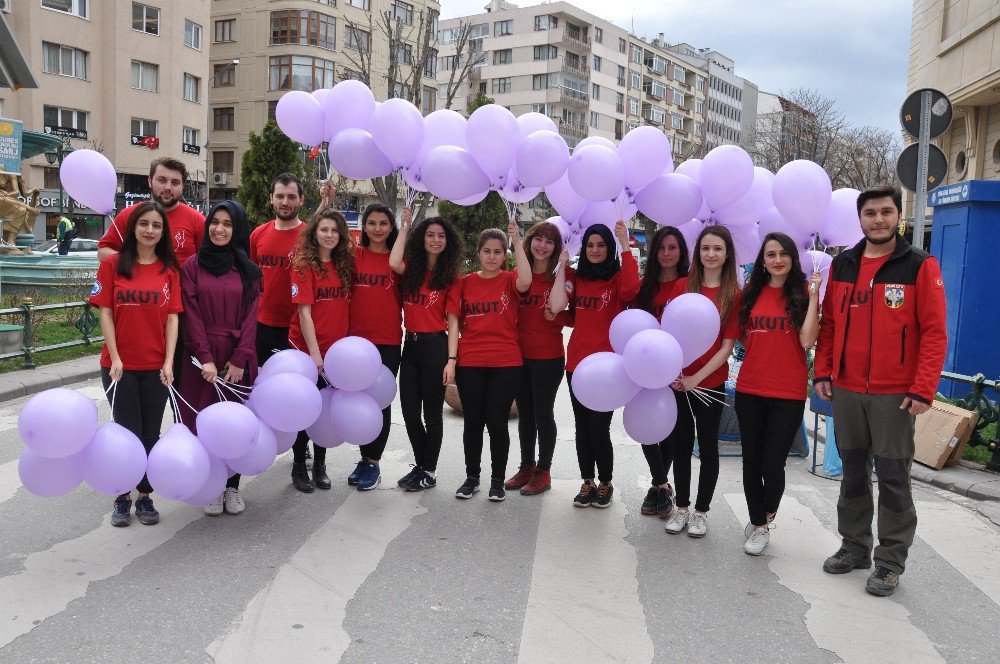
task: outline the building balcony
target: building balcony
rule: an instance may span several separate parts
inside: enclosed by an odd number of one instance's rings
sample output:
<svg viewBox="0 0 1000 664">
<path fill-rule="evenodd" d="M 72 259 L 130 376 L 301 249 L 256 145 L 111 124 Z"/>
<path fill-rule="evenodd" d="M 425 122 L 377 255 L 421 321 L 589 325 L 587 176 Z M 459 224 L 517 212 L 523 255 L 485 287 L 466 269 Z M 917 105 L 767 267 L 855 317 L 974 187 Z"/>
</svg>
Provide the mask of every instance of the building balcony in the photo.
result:
<svg viewBox="0 0 1000 664">
<path fill-rule="evenodd" d="M 567 137 L 579 139 L 587 138 L 588 130 L 586 124 L 575 124 L 567 122 L 560 118 L 557 123 L 559 133 Z"/>
<path fill-rule="evenodd" d="M 565 105 L 572 106 L 579 108 L 585 108 L 589 107 L 589 96 L 588 94 L 567 88 L 560 88 L 559 95 L 559 101 Z"/>
<path fill-rule="evenodd" d="M 649 124 L 656 126 L 661 126 L 665 120 L 661 119 L 655 119 L 652 113 L 647 112 L 642 115 L 643 120 Z"/>
<path fill-rule="evenodd" d="M 590 72 L 590 68 L 585 59 L 583 58 L 578 58 L 575 63 L 568 58 L 564 56 L 562 60 L 561 67 L 563 71 L 572 74 L 585 78 L 589 78 Z"/>
<path fill-rule="evenodd" d="M 564 28 L 562 33 L 561 42 L 566 46 L 573 48 L 588 50 L 591 48 L 591 42 L 590 38 L 583 35 L 581 31 L 571 31 L 567 28 Z"/>
</svg>

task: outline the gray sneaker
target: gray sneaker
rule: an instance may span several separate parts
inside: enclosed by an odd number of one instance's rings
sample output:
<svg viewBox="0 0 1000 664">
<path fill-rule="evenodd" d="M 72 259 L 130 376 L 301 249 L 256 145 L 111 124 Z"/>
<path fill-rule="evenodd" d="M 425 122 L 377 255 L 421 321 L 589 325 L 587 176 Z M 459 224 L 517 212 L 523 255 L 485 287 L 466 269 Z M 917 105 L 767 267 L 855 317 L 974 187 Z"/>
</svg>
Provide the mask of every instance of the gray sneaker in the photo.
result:
<svg viewBox="0 0 1000 664">
<path fill-rule="evenodd" d="M 695 511 L 690 517 L 688 525 L 688 536 L 694 538 L 704 537 L 707 532 L 707 513 Z"/>
<path fill-rule="evenodd" d="M 769 528 L 766 526 L 759 528 L 755 527 L 752 533 L 745 543 L 743 547 L 745 554 L 757 556 L 761 555 L 769 542 Z"/>
<path fill-rule="evenodd" d="M 900 575 L 883 566 L 876 566 L 874 571 L 870 575 L 866 584 L 866 591 L 871 594 L 878 596 L 891 596 L 897 587 L 899 582 Z"/>
<path fill-rule="evenodd" d="M 220 494 L 217 499 L 203 508 L 205 514 L 211 516 L 218 516 L 222 514 L 224 510 L 224 494 Z"/>
<path fill-rule="evenodd" d="M 225 513 L 232 515 L 237 515 L 242 513 L 245 509 L 245 504 L 241 497 L 237 488 L 228 487 L 224 490 L 223 499 Z"/>
<path fill-rule="evenodd" d="M 678 534 L 683 531 L 685 527 L 687 527 L 689 519 L 689 511 L 685 508 L 676 509 L 672 515 L 667 521 L 665 525 L 666 532 L 673 534 Z"/>
<path fill-rule="evenodd" d="M 823 570 L 828 573 L 833 574 L 844 574 L 856 569 L 867 569 L 871 567 L 872 561 L 870 557 L 862 556 L 851 553 L 842 547 L 834 554 L 825 560 L 823 566 Z"/>
</svg>

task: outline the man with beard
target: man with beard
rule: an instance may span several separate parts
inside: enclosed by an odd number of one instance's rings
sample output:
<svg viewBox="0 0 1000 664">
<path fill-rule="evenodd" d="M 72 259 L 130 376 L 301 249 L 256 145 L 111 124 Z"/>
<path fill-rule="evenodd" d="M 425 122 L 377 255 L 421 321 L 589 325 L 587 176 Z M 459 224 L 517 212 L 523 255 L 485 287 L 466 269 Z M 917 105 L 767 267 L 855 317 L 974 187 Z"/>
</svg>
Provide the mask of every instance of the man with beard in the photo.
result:
<svg viewBox="0 0 1000 664">
<path fill-rule="evenodd" d="M 933 402 L 947 348 L 944 288 L 937 259 L 914 247 L 897 234 L 901 213 L 901 191 L 891 185 L 864 190 L 856 203 L 865 240 L 835 257 L 830 269 L 830 280 L 824 300 L 814 371 L 815 390 L 821 399 L 833 401 L 834 424 L 844 472 L 838 504 L 838 527 L 843 544 L 822 566 L 827 573 L 843 574 L 875 565 L 865 589 L 876 596 L 891 596 L 897 586 L 918 523 L 910 487 L 910 468 L 913 460 L 915 416 L 927 411 Z M 873 550 L 872 521 L 874 510 L 870 473 L 873 461 L 879 484 L 878 519 L 879 545 Z"/>
<path fill-rule="evenodd" d="M 201 213 L 181 201 L 183 187 L 189 177 L 184 163 L 172 157 L 163 157 L 152 162 L 148 179 L 151 199 L 159 203 L 165 209 L 176 256 L 181 265 L 198 250 L 203 238 L 205 219 Z M 128 218 L 137 203 L 120 211 L 98 244 L 98 255 L 99 261 L 121 250 Z"/>
</svg>

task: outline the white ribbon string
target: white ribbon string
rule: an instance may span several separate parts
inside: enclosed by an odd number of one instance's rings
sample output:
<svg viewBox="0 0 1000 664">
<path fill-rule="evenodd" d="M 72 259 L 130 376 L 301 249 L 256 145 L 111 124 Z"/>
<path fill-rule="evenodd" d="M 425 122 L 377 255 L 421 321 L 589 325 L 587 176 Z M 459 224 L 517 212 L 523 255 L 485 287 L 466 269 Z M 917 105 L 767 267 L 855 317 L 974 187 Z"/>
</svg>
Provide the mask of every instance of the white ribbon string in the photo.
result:
<svg viewBox="0 0 1000 664">
<path fill-rule="evenodd" d="M 191 410 L 194 414 L 198 414 L 199 411 L 196 409 L 182 397 L 177 389 L 170 385 L 168 388 L 172 401 L 175 407 L 175 417 L 179 418 L 179 407 L 177 403 L 178 399 Z"/>
<path fill-rule="evenodd" d="M 220 402 L 227 400 L 221 389 L 219 387 L 217 383 L 219 381 L 213 381 L 211 384 L 215 391 L 217 395 Z"/>
<path fill-rule="evenodd" d="M 246 395 L 238 391 L 229 383 L 224 381 L 220 384 L 223 389 L 227 389 L 242 403 L 246 401 Z"/>
<path fill-rule="evenodd" d="M 111 418 L 114 423 L 115 419 L 115 415 L 114 413 L 115 399 L 117 390 L 118 380 L 113 380 L 105 392 L 106 397 L 110 391 L 111 392 L 110 399 L 111 414 Z"/>
</svg>

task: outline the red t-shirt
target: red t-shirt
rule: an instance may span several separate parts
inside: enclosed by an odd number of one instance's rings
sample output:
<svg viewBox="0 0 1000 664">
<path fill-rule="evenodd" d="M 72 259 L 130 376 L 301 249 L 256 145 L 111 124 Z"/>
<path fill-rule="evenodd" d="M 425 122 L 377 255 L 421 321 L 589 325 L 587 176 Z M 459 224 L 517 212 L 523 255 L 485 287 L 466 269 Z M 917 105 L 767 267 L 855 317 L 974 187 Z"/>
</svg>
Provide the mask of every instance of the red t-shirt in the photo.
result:
<svg viewBox="0 0 1000 664">
<path fill-rule="evenodd" d="M 178 203 L 173 210 L 166 212 L 170 233 L 173 239 L 173 246 L 179 264 L 183 265 L 188 258 L 196 253 L 203 239 L 205 222 L 205 217 L 195 209 L 183 203 Z M 116 251 L 121 251 L 129 217 L 138 202 L 120 211 L 97 245 L 101 248 L 110 248 Z"/>
<path fill-rule="evenodd" d="M 721 348 L 724 339 L 739 339 L 739 317 L 740 299 L 738 293 L 732 304 L 732 310 L 727 322 L 720 332 L 712 346 L 707 352 L 683 370 L 683 376 L 692 376 L 702 369 Z M 729 375 L 729 369 L 728 362 L 724 362 L 721 366 L 699 383 L 698 387 L 714 388 L 725 383 Z M 707 287 L 703 286 L 700 293 L 712 300 L 719 309 L 719 287 Z M 687 277 L 680 279 L 676 282 L 672 297 L 675 297 L 687 292 Z"/>
<path fill-rule="evenodd" d="M 531 285 L 528 292 L 520 296 L 520 302 L 518 316 L 518 335 L 522 356 L 526 360 L 541 360 L 563 358 L 565 354 L 562 329 L 566 323 L 566 312 L 560 312 L 552 322 L 545 318 L 544 313 L 554 281 L 548 273 L 533 273 Z"/>
<path fill-rule="evenodd" d="M 448 295 L 447 312 L 457 315 L 461 322 L 461 334 L 458 347 L 458 366 L 469 367 L 502 367 L 519 366 L 523 363 L 518 338 L 518 313 L 520 294 L 516 286 L 517 277 L 513 272 L 503 271 L 496 277 L 485 279 L 475 272 L 464 276 Z"/>
<path fill-rule="evenodd" d="M 748 322 L 742 331 L 746 353 L 737 381 L 737 390 L 744 393 L 773 398 L 803 400 L 807 395 L 808 371 L 805 352 L 799 340 L 799 330 L 794 326 L 785 309 L 786 301 L 781 287 L 764 286 L 751 310 Z"/>
<path fill-rule="evenodd" d="M 348 335 L 349 301 L 349 291 L 345 289 L 332 261 L 323 263 L 327 274 L 322 277 L 318 270 L 311 268 L 305 271 L 290 270 L 291 287 L 291 301 L 293 305 L 306 304 L 311 305 L 311 315 L 320 352 L 324 357 L 331 344 Z M 305 352 L 309 352 L 302 334 L 298 311 L 290 318 L 289 339 L 291 346 Z"/>
<path fill-rule="evenodd" d="M 676 285 L 679 279 L 661 282 L 651 304 L 651 308 L 649 312 L 659 321 L 669 301 L 678 296 L 674 291 Z"/>
<path fill-rule="evenodd" d="M 405 329 L 410 332 L 425 333 L 447 331 L 448 327 L 446 312 L 446 306 L 450 291 L 454 288 L 457 281 L 443 290 L 431 290 L 428 285 L 432 272 L 428 271 L 418 292 L 403 298 L 403 313 Z"/>
<path fill-rule="evenodd" d="M 165 264 L 159 260 L 147 265 L 134 262 L 131 279 L 126 279 L 116 272 L 119 255 L 114 253 L 101 261 L 89 301 L 95 307 L 111 308 L 113 312 L 115 335 L 119 355 L 126 370 L 134 371 L 157 370 L 164 366 L 166 355 L 166 343 L 165 328 L 168 316 L 183 311 L 179 273 L 173 269 L 164 270 Z M 110 353 L 105 343 L 100 360 L 101 366 L 111 368 Z"/>
<path fill-rule="evenodd" d="M 880 267 L 887 262 L 891 254 L 875 258 L 862 257 L 858 275 L 850 302 L 841 370 L 837 375 L 837 387 L 856 392 L 867 392 L 871 361 L 872 339 L 872 322 L 873 280 Z"/>
<path fill-rule="evenodd" d="M 302 223 L 294 228 L 286 230 L 277 230 L 273 220 L 254 229 L 250 237 L 250 258 L 260 267 L 262 274 L 262 289 L 257 321 L 268 326 L 283 328 L 288 327 L 296 309 L 289 296 L 291 289 L 291 264 L 301 233 L 307 225 Z"/>
<path fill-rule="evenodd" d="M 355 272 L 350 304 L 350 314 L 349 335 L 362 337 L 378 345 L 399 345 L 402 340 L 402 296 L 399 287 L 399 276 L 389 267 L 389 252 L 382 254 L 373 252 L 364 247 L 358 247 L 355 252 Z"/>
<path fill-rule="evenodd" d="M 578 278 L 575 271 L 568 268 L 566 278 L 567 290 L 570 295 L 570 306 L 575 326 L 568 343 L 566 371 L 573 372 L 581 360 L 593 353 L 613 350 L 609 338 L 610 323 L 636 296 L 639 288 L 638 265 L 629 251 L 622 255 L 622 267 L 612 279 L 605 281 L 597 281 Z"/>
</svg>

